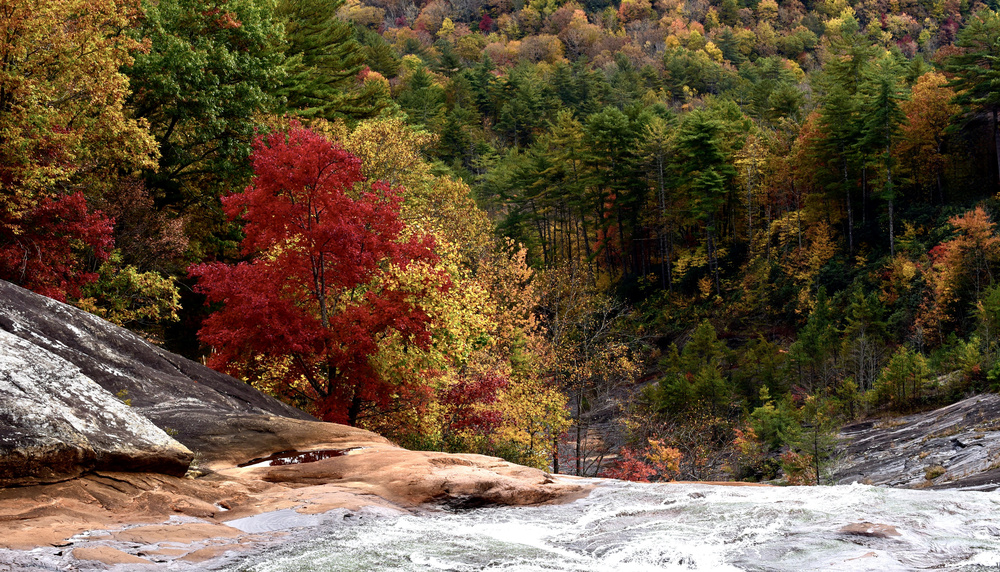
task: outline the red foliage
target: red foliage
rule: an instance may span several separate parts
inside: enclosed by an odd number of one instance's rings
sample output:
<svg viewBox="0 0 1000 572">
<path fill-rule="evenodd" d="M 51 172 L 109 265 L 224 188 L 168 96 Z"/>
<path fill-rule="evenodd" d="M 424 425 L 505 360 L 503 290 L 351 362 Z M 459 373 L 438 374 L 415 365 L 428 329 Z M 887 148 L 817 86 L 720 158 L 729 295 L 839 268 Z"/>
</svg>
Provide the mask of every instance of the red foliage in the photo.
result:
<svg viewBox="0 0 1000 572">
<path fill-rule="evenodd" d="M 491 32 L 493 28 L 493 20 L 488 13 L 484 13 L 482 18 L 479 24 L 479 30 L 485 33 Z"/>
<path fill-rule="evenodd" d="M 113 247 L 112 222 L 99 211 L 90 211 L 82 193 L 42 198 L 37 204 L 20 209 L 0 210 L 0 276 L 4 279 L 60 301 L 65 301 L 68 296 L 80 296 L 80 287 L 97 279 L 96 273 L 87 271 L 86 259 L 89 254 L 99 260 L 106 260 Z"/>
<path fill-rule="evenodd" d="M 665 481 L 672 480 L 679 472 L 682 455 L 677 448 L 665 446 L 662 441 L 649 439 L 647 446 L 640 451 L 628 446 L 622 447 L 618 454 L 618 459 L 610 468 L 606 469 L 598 475 L 602 477 L 641 482 L 650 482 L 651 477 L 657 481 Z"/>
<path fill-rule="evenodd" d="M 446 405 L 447 432 L 452 433 L 471 431 L 479 435 L 488 436 L 499 427 L 502 421 L 502 414 L 499 410 L 488 407 L 498 402 L 498 393 L 509 385 L 509 378 L 493 373 L 487 373 L 463 378 L 449 387 L 442 401 Z"/>
<path fill-rule="evenodd" d="M 619 453 L 619 458 L 615 464 L 602 472 L 601 477 L 641 482 L 650 482 L 649 478 L 657 473 L 656 469 L 642 460 L 644 455 L 627 446 L 621 449 Z"/>
<path fill-rule="evenodd" d="M 355 185 L 363 181 L 359 159 L 316 134 L 295 124 L 289 133 L 276 133 L 256 141 L 252 159 L 255 176 L 245 191 L 222 199 L 227 216 L 244 221 L 242 251 L 249 261 L 233 265 L 220 263 L 194 265 L 189 272 L 200 279 L 197 289 L 222 307 L 205 321 L 198 337 L 214 349 L 209 365 L 234 374 L 247 371 L 258 357 L 290 360 L 290 366 L 281 381 L 283 386 L 311 400 L 316 413 L 327 420 L 355 422 L 364 403 L 386 404 L 396 389 L 380 378 L 370 361 L 383 337 L 396 331 L 406 342 L 422 348 L 429 344 L 428 316 L 417 304 L 424 292 L 407 290 L 392 280 L 386 269 L 392 266 L 404 269 L 414 261 L 435 261 L 430 237 L 401 240 L 402 223 L 399 217 L 400 195 L 383 184 L 372 185 L 372 192 L 355 193 Z"/>
</svg>

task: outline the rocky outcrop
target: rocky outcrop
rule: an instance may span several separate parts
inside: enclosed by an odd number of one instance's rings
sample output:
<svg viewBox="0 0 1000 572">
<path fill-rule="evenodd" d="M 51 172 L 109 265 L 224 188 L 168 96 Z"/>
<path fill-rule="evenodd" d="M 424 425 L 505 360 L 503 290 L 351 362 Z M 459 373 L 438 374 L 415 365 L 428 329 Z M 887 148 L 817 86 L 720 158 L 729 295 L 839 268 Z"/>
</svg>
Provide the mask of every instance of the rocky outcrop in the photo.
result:
<svg viewBox="0 0 1000 572">
<path fill-rule="evenodd" d="M 0 486 L 46 482 L 77 476 L 86 471 L 127 466 L 134 470 L 183 475 L 193 457 L 193 453 L 82 373 L 77 367 L 43 348 L 0 329 L 0 472 Z"/>
<path fill-rule="evenodd" d="M 835 483 L 846 484 L 856 482 L 914 488 L 938 488 L 980 490 L 988 491 L 1000 488 L 1000 395 L 986 394 L 972 397 L 940 409 L 901 417 L 856 423 L 843 428 L 841 435 L 842 457 L 834 474 Z"/>
<path fill-rule="evenodd" d="M 309 415 L 258 392 L 245 383 L 158 348 L 133 333 L 79 310 L 0 280 L 0 356 L 4 356 L 0 368 L 0 452 L 5 460 L 0 466 L 0 485 L 46 481 L 74 476 L 86 470 L 150 470 L 182 475 L 193 452 L 206 461 L 229 456 L 233 438 L 254 443 L 254 451 L 283 446 L 288 437 L 275 437 L 290 420 L 315 420 Z M 267 429 L 274 422 L 280 427 Z"/>
<path fill-rule="evenodd" d="M 133 407 L 152 420 L 180 412 L 225 412 L 276 415 L 293 418 L 314 419 L 309 415 L 261 393 L 241 381 L 161 349 L 133 333 L 76 308 L 38 295 L 0 280 L 0 328 L 43 348 L 75 365 L 87 376 L 113 394 L 126 391 Z"/>
<path fill-rule="evenodd" d="M 854 523 L 846 525 L 839 530 L 840 534 L 873 538 L 891 538 L 901 536 L 895 526 L 885 524 L 871 523 L 867 522 Z"/>
<path fill-rule="evenodd" d="M 376 446 L 351 450 L 342 455 L 304 464 L 281 464 L 273 466 L 236 468 L 220 471 L 225 476 L 286 484 L 292 486 L 333 484 L 358 494 L 375 495 L 402 508 L 412 508 L 424 505 L 440 505 L 447 508 L 471 508 L 490 505 L 531 505 L 566 499 L 590 488 L 555 482 L 553 476 L 537 469 L 522 466 L 484 455 L 410 451 L 395 447 Z"/>
</svg>

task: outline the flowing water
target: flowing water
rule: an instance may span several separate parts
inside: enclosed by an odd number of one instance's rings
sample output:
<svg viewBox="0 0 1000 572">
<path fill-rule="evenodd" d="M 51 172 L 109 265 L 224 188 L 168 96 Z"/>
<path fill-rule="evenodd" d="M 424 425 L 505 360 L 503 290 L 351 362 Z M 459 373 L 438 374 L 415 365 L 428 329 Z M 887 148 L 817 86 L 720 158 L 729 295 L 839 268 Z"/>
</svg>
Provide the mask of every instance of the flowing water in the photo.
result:
<svg viewBox="0 0 1000 572">
<path fill-rule="evenodd" d="M 1000 492 L 917 491 L 857 485 L 826 487 L 732 487 L 690 484 L 646 484 L 613 482 L 598 487 L 589 497 L 570 504 L 554 506 L 489 508 L 419 516 L 360 518 L 313 530 L 319 534 L 247 560 L 231 569 L 247 572 L 367 571 L 622 571 L 725 570 L 832 571 L 949 569 L 954 570 L 1000 570 Z M 859 528 L 883 532 L 884 537 L 858 535 L 841 530 L 850 525 L 868 522 Z"/>
</svg>

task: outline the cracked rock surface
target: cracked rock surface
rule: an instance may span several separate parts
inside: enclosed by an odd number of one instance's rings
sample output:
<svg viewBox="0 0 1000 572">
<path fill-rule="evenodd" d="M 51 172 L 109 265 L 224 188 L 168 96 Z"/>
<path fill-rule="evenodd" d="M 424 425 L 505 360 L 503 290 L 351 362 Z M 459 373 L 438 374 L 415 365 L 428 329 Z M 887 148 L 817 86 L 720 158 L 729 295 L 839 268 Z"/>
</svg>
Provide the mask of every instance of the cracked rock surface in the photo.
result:
<svg viewBox="0 0 1000 572">
<path fill-rule="evenodd" d="M 834 481 L 839 484 L 857 482 L 908 488 L 957 489 L 990 491 L 1000 488 L 1000 395 L 984 393 L 936 410 L 890 419 L 857 423 L 844 427 L 841 433 L 842 458 L 834 474 Z"/>
</svg>

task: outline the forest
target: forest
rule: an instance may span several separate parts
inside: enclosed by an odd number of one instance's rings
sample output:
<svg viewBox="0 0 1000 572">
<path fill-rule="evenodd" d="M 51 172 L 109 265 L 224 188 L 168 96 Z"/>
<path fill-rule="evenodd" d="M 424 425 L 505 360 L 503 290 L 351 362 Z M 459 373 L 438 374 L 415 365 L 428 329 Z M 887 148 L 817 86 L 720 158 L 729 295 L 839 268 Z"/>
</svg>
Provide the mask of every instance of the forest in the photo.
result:
<svg viewBox="0 0 1000 572">
<path fill-rule="evenodd" d="M 931 408 L 1000 387 L 1000 236 L 994 221 L 1000 213 L 1000 5 L 964 0 L 341 0 L 69 0 L 45 3 L 9 0 L 0 14 L 0 278 L 70 303 L 328 420 L 372 429 L 409 448 L 490 454 L 548 470 L 640 480 L 721 479 L 821 483 L 836 452 L 835 433 L 844 423 Z"/>
</svg>

